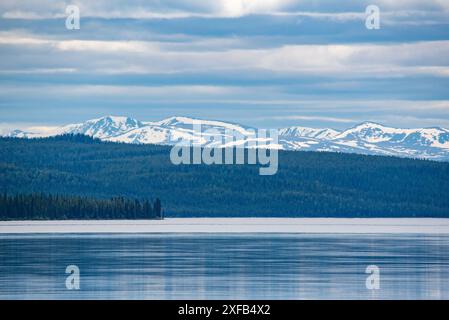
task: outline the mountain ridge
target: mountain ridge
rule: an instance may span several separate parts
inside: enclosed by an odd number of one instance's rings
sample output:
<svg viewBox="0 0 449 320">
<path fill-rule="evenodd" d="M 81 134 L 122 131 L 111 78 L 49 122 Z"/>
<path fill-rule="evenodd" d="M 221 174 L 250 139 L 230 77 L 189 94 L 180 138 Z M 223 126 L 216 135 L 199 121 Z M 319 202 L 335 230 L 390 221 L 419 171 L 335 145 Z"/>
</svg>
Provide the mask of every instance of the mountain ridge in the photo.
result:
<svg viewBox="0 0 449 320">
<path fill-rule="evenodd" d="M 415 128 L 397 128 L 385 126 L 379 123 L 366 121 L 344 130 L 337 130 L 329 128 L 315 128 L 299 126 L 292 126 L 278 129 L 279 137 L 279 143 L 271 147 L 285 150 L 324 151 L 346 153 L 384 155 L 449 161 L 449 130 L 441 127 Z M 216 120 L 207 120 L 176 116 L 158 121 L 141 121 L 130 117 L 109 115 L 79 123 L 50 128 L 39 128 L 39 130 L 14 130 L 5 136 L 11 137 L 26 138 L 48 137 L 64 134 L 84 134 L 105 141 L 140 144 L 149 144 L 172 145 L 182 140 L 189 141 L 195 145 L 206 146 L 210 140 L 205 139 L 204 131 L 208 129 L 208 135 L 222 141 L 229 136 L 229 131 L 232 130 L 243 136 L 247 136 L 258 129 L 240 124 Z M 193 125 L 201 123 L 202 133 Z M 235 145 L 245 145 L 242 140 Z M 218 143 L 223 148 L 225 144 Z M 257 136 L 256 141 L 260 140 Z"/>
</svg>

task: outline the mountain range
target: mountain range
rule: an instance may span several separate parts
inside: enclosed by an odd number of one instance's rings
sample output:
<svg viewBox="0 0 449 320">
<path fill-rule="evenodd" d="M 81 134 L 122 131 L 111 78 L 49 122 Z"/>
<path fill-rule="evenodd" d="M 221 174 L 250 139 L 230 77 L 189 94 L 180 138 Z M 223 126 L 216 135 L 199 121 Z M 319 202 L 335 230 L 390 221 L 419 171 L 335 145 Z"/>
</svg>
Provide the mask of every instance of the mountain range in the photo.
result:
<svg viewBox="0 0 449 320">
<path fill-rule="evenodd" d="M 379 155 L 384 155 L 449 161 L 449 129 L 437 127 L 409 129 L 388 127 L 374 122 L 364 122 L 353 127 L 341 131 L 328 128 L 313 128 L 296 126 L 279 129 L 279 139 L 278 144 L 272 147 L 284 150 L 320 151 Z M 106 116 L 101 118 L 86 121 L 82 123 L 65 125 L 60 127 L 43 127 L 35 128 L 29 131 L 15 130 L 6 135 L 7 137 L 33 138 L 54 136 L 64 134 L 85 134 L 106 141 L 139 144 L 150 144 L 171 145 L 181 140 L 191 141 L 196 145 L 204 145 L 209 142 L 204 137 L 204 130 L 214 129 L 213 133 L 220 142 L 230 129 L 243 135 L 249 135 L 254 128 L 238 124 L 220 121 L 194 119 L 186 117 L 172 117 L 156 122 L 145 122 L 128 117 Z M 193 123 L 201 123 L 203 134 L 196 129 Z M 232 145 L 244 145 L 243 141 L 237 141 Z"/>
</svg>

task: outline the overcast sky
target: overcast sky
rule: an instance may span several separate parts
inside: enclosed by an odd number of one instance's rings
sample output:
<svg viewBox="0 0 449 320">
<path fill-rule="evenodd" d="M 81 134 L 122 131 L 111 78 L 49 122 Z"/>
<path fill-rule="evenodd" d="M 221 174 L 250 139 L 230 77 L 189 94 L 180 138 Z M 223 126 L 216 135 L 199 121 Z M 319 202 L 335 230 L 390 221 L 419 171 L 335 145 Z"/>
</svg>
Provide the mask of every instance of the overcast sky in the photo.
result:
<svg viewBox="0 0 449 320">
<path fill-rule="evenodd" d="M 366 120 L 404 127 L 440 126 L 449 127 L 449 0 L 318 1 L 308 0 L 191 0 L 127 1 L 105 0 L 87 1 L 27 0 L 1 0 L 0 5 L 0 128 L 5 128 L 78 122 L 105 115 L 125 115 L 148 121 L 176 115 L 225 120 L 261 127 L 282 127 L 292 125 L 319 127 L 346 128 Z M 376 4 L 381 9 L 381 29 L 369 31 L 365 26 L 365 7 L 370 4 Z M 80 7 L 81 30 L 67 30 L 65 10 L 70 3 Z"/>
</svg>

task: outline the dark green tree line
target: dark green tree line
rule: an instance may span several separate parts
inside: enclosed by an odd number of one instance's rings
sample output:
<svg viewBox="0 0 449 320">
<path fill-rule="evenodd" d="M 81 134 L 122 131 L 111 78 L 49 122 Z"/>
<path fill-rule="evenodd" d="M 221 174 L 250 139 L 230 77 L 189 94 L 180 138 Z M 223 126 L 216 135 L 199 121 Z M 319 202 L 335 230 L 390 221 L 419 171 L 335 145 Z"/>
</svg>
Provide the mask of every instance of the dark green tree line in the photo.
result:
<svg viewBox="0 0 449 320">
<path fill-rule="evenodd" d="M 157 198 L 154 204 L 147 200 L 141 201 L 134 199 L 128 199 L 121 197 L 116 197 L 108 199 L 101 199 L 89 197 L 60 195 L 53 195 L 41 193 L 25 194 L 18 194 L 10 195 L 3 193 L 0 197 L 0 219 L 7 220 L 17 220 L 46 219 L 55 220 L 72 219 L 76 220 L 81 219 L 152 219 L 161 218 L 161 202 Z"/>
</svg>

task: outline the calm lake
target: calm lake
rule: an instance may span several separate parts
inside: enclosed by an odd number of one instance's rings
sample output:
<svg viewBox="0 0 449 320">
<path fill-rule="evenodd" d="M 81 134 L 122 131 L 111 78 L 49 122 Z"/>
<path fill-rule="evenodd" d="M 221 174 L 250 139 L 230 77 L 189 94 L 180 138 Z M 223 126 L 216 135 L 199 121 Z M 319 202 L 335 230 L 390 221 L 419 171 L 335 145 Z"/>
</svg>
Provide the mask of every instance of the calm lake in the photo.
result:
<svg viewBox="0 0 449 320">
<path fill-rule="evenodd" d="M 77 234 L 27 234 L 21 235 L 0 235 L 0 299 L 245 299 L 449 299 L 449 235 L 417 235 L 405 234 L 387 235 L 304 234 Z M 68 265 L 77 265 L 80 270 L 80 290 L 67 290 L 65 284 L 67 275 L 64 271 Z M 365 283 L 368 276 L 364 271 L 368 265 L 377 265 L 380 271 L 380 290 L 367 290 Z"/>
</svg>

